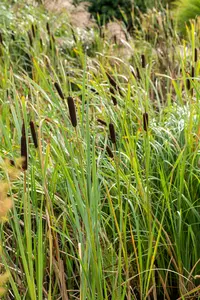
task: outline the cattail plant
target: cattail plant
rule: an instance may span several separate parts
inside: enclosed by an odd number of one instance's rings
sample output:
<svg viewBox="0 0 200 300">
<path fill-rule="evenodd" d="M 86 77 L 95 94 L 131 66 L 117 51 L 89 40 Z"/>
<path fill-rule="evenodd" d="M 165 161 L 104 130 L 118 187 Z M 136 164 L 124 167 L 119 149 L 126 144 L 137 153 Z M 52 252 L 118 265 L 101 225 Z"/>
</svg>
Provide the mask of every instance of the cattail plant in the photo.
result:
<svg viewBox="0 0 200 300">
<path fill-rule="evenodd" d="M 31 28 L 33 38 L 37 37 L 36 36 L 35 29 L 35 25 L 33 24 L 32 23 Z"/>
<path fill-rule="evenodd" d="M 107 145 L 106 148 L 106 150 L 110 158 L 114 158 L 114 155 L 110 147 Z"/>
<path fill-rule="evenodd" d="M 31 133 L 34 145 L 37 150 L 38 147 L 38 141 L 36 132 L 34 122 L 32 121 L 30 121 L 30 125 Z"/>
<path fill-rule="evenodd" d="M 13 30 L 11 32 L 11 38 L 14 42 L 15 40 L 15 34 Z"/>
<path fill-rule="evenodd" d="M 142 68 L 145 68 L 146 66 L 146 59 L 144 54 L 141 55 Z"/>
<path fill-rule="evenodd" d="M 113 87 L 111 85 L 110 88 L 111 98 L 115 107 L 117 104 L 117 100 L 115 95 L 115 91 Z"/>
<path fill-rule="evenodd" d="M 142 79 L 141 78 L 140 72 L 138 67 L 136 67 L 136 72 L 137 76 L 136 74 L 138 80 Z"/>
<path fill-rule="evenodd" d="M 0 44 L 4 45 L 3 44 L 3 37 L 1 31 L 0 33 Z"/>
<path fill-rule="evenodd" d="M 22 129 L 21 144 L 21 157 L 23 158 L 22 167 L 22 168 L 24 171 L 27 170 L 27 163 L 28 159 L 27 152 L 27 145 L 25 131 L 25 126 L 23 121 Z"/>
<path fill-rule="evenodd" d="M 28 33 L 28 35 L 30 46 L 33 47 L 33 43 L 32 34 L 29 30 Z"/>
<path fill-rule="evenodd" d="M 114 125 L 111 123 L 110 122 L 109 127 L 110 137 L 113 144 L 116 144 L 116 137 Z"/>
<path fill-rule="evenodd" d="M 107 124 L 104 120 L 100 119 L 97 119 L 97 121 L 101 124 L 105 126 L 107 126 Z"/>
<path fill-rule="evenodd" d="M 196 63 L 198 60 L 198 49 L 196 47 L 195 49 L 194 52 L 195 50 L 194 55 L 194 62 Z"/>
<path fill-rule="evenodd" d="M 46 26 L 47 32 L 49 36 L 51 35 L 50 26 L 48 22 L 47 21 Z"/>
<path fill-rule="evenodd" d="M 195 76 L 195 70 L 194 66 L 192 66 L 191 75 L 192 78 L 196 77 Z"/>
<path fill-rule="evenodd" d="M 43 48 L 43 41 L 41 37 L 40 36 L 40 40 L 39 38 L 41 48 Z"/>
<path fill-rule="evenodd" d="M 143 115 L 143 127 L 144 131 L 146 131 L 147 133 L 148 129 L 148 124 L 149 122 L 148 113 L 145 112 Z"/>
<path fill-rule="evenodd" d="M 70 116 L 71 122 L 73 127 L 76 127 L 77 125 L 76 111 L 74 102 L 73 98 L 69 96 L 68 98 L 67 96 L 68 105 Z"/>
<path fill-rule="evenodd" d="M 107 72 L 106 73 L 106 74 L 109 80 L 110 84 L 113 88 L 115 90 L 119 92 L 121 96 L 122 94 L 121 89 L 120 88 L 112 76 Z"/>
<path fill-rule="evenodd" d="M 60 86 L 56 81 L 54 84 L 54 85 L 60 97 L 60 98 L 64 100 L 64 98 L 65 98 Z"/>
<path fill-rule="evenodd" d="M 186 84 L 187 90 L 190 90 L 191 88 L 191 83 L 189 78 L 186 79 Z"/>
</svg>

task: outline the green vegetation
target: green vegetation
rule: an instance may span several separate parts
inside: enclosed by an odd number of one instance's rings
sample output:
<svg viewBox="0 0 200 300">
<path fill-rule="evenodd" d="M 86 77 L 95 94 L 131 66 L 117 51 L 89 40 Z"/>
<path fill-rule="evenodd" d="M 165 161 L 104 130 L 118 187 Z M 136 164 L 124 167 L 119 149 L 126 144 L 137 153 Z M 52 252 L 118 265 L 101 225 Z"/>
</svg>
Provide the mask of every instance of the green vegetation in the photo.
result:
<svg viewBox="0 0 200 300">
<path fill-rule="evenodd" d="M 200 15 L 200 1 L 198 0 L 177 0 L 179 1 L 175 1 L 175 2 L 177 9 L 177 19 L 180 31 L 185 32 L 185 25 L 189 25 L 190 20 L 192 20 L 198 18 Z"/>
<path fill-rule="evenodd" d="M 200 295 L 200 235 L 200 135 L 199 48 L 200 44 L 194 22 L 188 30 L 186 39 L 182 41 L 176 32 L 170 11 L 166 11 L 162 14 L 154 10 L 141 17 L 141 29 L 136 31 L 134 39 L 130 38 L 124 43 L 131 55 L 122 55 L 124 47 L 106 39 L 106 33 L 100 37 L 98 30 L 77 30 L 70 25 L 65 14 L 52 15 L 40 7 L 36 8 L 22 3 L 10 7 L 6 1 L 0 4 L 1 23 L 0 46 L 0 157 L 1 166 L 0 180 L 9 182 L 9 196 L 13 203 L 8 222 L 1 225 L 1 264 L 9 276 L 8 291 L 4 299 L 94 299 L 133 300 L 156 299 L 198 299 Z M 28 158 L 22 162 L 22 169 L 12 177 L 19 165 L 18 158 L 22 155 Z"/>
</svg>

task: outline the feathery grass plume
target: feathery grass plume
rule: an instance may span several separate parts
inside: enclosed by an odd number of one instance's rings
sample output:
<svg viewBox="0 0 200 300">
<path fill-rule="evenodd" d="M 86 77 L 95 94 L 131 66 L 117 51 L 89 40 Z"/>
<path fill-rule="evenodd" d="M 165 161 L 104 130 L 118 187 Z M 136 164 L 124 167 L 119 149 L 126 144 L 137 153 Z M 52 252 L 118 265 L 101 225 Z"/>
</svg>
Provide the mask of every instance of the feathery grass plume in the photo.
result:
<svg viewBox="0 0 200 300">
<path fill-rule="evenodd" d="M 144 54 L 142 54 L 141 57 L 142 64 L 142 68 L 145 68 L 146 66 L 146 59 Z"/>
<path fill-rule="evenodd" d="M 48 22 L 47 21 L 46 26 L 47 32 L 49 36 L 51 35 L 50 26 Z"/>
<path fill-rule="evenodd" d="M 105 126 L 107 126 L 107 124 L 104 120 L 98 119 L 97 120 L 98 122 Z"/>
<path fill-rule="evenodd" d="M 35 148 L 37 149 L 38 147 L 38 141 L 36 132 L 34 122 L 32 121 L 30 121 L 30 125 L 31 133 Z"/>
<path fill-rule="evenodd" d="M 31 28 L 33 38 L 37 37 L 36 36 L 35 29 L 35 25 L 33 24 L 32 23 Z"/>
<path fill-rule="evenodd" d="M 106 150 L 110 158 L 114 158 L 114 155 L 110 147 L 107 145 L 106 148 Z"/>
<path fill-rule="evenodd" d="M 54 85 L 60 97 L 60 98 L 64 100 L 64 98 L 65 98 L 60 86 L 56 81 L 54 84 Z"/>
<path fill-rule="evenodd" d="M 32 48 L 33 44 L 32 33 L 29 31 L 28 32 L 28 36 L 30 45 Z"/>
<path fill-rule="evenodd" d="M 145 112 L 143 115 L 143 128 L 147 133 L 148 129 L 148 124 L 149 122 L 148 113 Z"/>
<path fill-rule="evenodd" d="M 76 127 L 77 125 L 76 111 L 74 102 L 73 98 L 69 96 L 70 97 L 67 97 L 69 111 L 72 125 L 74 126 L 72 127 Z"/>
<path fill-rule="evenodd" d="M 115 95 L 115 91 L 113 87 L 111 85 L 110 88 L 111 98 L 115 107 L 117 104 L 117 100 Z"/>
<path fill-rule="evenodd" d="M 27 170 L 27 164 L 28 160 L 27 151 L 27 145 L 25 133 L 25 126 L 23 121 L 22 129 L 21 144 L 21 157 L 23 158 L 22 167 L 22 168 L 24 171 Z"/>
<path fill-rule="evenodd" d="M 116 137 L 114 125 L 111 123 L 109 125 L 110 137 L 113 144 L 116 144 Z"/>
<path fill-rule="evenodd" d="M 197 62 L 198 60 L 198 49 L 196 47 L 195 49 L 194 52 L 195 50 L 194 57 L 194 62 Z"/>
</svg>

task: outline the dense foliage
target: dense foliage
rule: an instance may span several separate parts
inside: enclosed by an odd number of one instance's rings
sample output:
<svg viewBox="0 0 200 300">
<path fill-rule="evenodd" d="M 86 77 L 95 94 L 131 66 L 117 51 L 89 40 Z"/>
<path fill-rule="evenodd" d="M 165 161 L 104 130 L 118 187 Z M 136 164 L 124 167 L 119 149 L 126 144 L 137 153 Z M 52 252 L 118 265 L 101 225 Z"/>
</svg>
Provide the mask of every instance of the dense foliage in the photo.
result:
<svg viewBox="0 0 200 300">
<path fill-rule="evenodd" d="M 141 25 L 134 38 L 128 37 L 126 42 L 118 44 L 107 36 L 106 30 L 101 36 L 96 28 L 83 29 L 73 28 L 65 13 L 57 15 L 48 12 L 41 6 L 32 6 L 18 0 L 13 7 L 5 0 L 0 2 L 0 196 L 0 217 L 9 214 L 7 223 L 2 224 L 0 229 L 1 257 L 0 294 L 4 285 L 9 290 L 4 298 L 9 300 L 78 299 L 119 300 L 196 299 L 200 297 L 200 127 L 200 116 L 199 55 L 200 43 L 195 22 L 191 25 L 183 42 L 176 31 L 171 12 L 167 10 L 161 12 L 154 9 L 141 16 Z"/>
</svg>

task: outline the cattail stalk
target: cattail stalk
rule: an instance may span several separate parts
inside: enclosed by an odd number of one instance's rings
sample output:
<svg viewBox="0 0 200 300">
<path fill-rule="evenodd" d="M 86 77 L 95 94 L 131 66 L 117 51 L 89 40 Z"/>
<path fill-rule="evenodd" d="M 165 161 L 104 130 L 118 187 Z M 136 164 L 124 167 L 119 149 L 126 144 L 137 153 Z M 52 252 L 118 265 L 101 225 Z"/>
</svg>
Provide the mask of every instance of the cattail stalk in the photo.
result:
<svg viewBox="0 0 200 300">
<path fill-rule="evenodd" d="M 31 133 L 34 145 L 37 150 L 38 147 L 38 141 L 36 132 L 34 122 L 32 121 L 30 121 L 30 125 Z"/>
<path fill-rule="evenodd" d="M 71 121 L 73 127 L 76 127 L 77 125 L 76 111 L 74 102 L 73 98 L 69 96 L 67 99 L 68 103 L 69 112 Z"/>
<path fill-rule="evenodd" d="M 113 144 L 116 144 L 116 137 L 114 125 L 111 123 L 109 125 L 110 137 Z"/>
<path fill-rule="evenodd" d="M 59 84 L 56 82 L 55 81 L 54 85 L 60 97 L 60 98 L 64 100 L 64 95 Z"/>
</svg>

